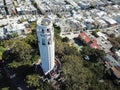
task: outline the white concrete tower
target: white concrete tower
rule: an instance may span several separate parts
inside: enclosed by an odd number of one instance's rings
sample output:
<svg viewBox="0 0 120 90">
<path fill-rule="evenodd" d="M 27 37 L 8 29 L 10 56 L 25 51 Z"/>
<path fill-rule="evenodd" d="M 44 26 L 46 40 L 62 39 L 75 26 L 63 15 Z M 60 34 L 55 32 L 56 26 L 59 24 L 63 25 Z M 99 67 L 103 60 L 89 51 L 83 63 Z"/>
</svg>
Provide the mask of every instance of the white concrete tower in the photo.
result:
<svg viewBox="0 0 120 90">
<path fill-rule="evenodd" d="M 55 51 L 54 47 L 55 49 L 54 44 L 54 30 L 53 25 L 49 18 L 40 18 L 42 19 L 38 19 L 37 24 L 37 32 L 38 42 L 39 48 L 41 59 L 41 64 L 42 62 L 41 66 L 45 74 L 45 75 L 49 73 L 54 67 L 55 63 Z"/>
</svg>

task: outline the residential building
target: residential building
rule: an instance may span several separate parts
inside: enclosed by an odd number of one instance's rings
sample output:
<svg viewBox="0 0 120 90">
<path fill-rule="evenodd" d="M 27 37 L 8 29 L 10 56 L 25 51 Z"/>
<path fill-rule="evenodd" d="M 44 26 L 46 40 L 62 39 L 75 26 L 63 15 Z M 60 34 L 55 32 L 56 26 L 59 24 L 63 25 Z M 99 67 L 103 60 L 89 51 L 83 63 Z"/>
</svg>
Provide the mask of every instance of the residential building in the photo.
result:
<svg viewBox="0 0 120 90">
<path fill-rule="evenodd" d="M 24 4 L 23 2 L 19 3 L 19 5 L 16 9 L 18 14 L 20 15 L 27 14 L 33 14 L 33 15 L 37 14 L 37 9 L 32 5 L 30 0 L 25 0 Z"/>
<path fill-rule="evenodd" d="M 118 24 L 115 20 L 107 16 L 105 16 L 101 18 L 106 21 L 109 25 L 110 26 L 114 26 Z"/>
</svg>

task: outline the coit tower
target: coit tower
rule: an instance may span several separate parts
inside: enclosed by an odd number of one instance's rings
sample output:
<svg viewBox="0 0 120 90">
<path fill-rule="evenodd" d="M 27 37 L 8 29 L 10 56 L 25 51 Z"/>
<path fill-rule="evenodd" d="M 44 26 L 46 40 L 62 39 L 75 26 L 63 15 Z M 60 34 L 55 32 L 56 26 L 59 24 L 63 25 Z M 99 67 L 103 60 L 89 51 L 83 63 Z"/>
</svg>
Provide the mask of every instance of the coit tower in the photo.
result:
<svg viewBox="0 0 120 90">
<path fill-rule="evenodd" d="M 41 60 L 41 66 L 45 75 L 49 73 L 54 67 L 55 63 L 55 51 L 54 47 L 55 49 L 54 38 L 54 30 L 52 22 L 49 18 L 40 18 L 39 20 L 38 18 L 37 25 L 37 32 L 38 42 L 40 54 Z"/>
</svg>

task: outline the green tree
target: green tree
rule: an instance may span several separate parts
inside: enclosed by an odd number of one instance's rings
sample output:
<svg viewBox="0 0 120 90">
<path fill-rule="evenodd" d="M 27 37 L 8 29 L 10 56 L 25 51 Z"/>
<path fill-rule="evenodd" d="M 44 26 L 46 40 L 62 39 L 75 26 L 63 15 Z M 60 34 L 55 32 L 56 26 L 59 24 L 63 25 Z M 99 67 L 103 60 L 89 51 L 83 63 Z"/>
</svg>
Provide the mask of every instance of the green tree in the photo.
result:
<svg viewBox="0 0 120 90">
<path fill-rule="evenodd" d="M 35 88 L 35 90 L 53 90 L 53 87 L 46 81 L 42 82 L 44 81 L 40 80 L 40 75 L 36 74 L 31 74 L 33 75 L 27 75 L 26 77 L 26 81 L 27 85 L 31 88 Z"/>
<path fill-rule="evenodd" d="M 16 32 L 15 32 L 10 35 L 12 39 L 13 38 L 18 37 L 18 33 Z"/>
<path fill-rule="evenodd" d="M 61 39 L 63 40 L 61 41 L 65 42 L 69 42 L 69 38 L 67 37 L 65 37 Z"/>
<path fill-rule="evenodd" d="M 29 25 L 32 30 L 36 30 L 36 21 L 32 22 L 31 21 L 30 25 Z"/>
<path fill-rule="evenodd" d="M 92 75 L 92 74 L 89 69 L 83 67 L 83 62 L 82 58 L 78 57 L 80 56 L 72 55 L 64 55 L 62 58 L 63 63 L 62 64 L 62 69 L 63 71 L 62 76 L 64 77 L 65 81 L 63 84 L 65 85 L 64 89 L 67 90 L 77 90 L 81 89 L 85 90 L 84 89 L 86 90 L 88 88 L 87 83 L 88 85 L 90 81 L 87 79 L 90 79 L 91 81 Z"/>
<path fill-rule="evenodd" d="M 56 54 L 59 58 L 64 55 L 64 48 L 63 41 L 62 43 L 60 39 L 56 39 L 56 36 L 55 38 L 55 52 Z M 58 36 L 57 38 L 59 38 Z"/>
<path fill-rule="evenodd" d="M 5 48 L 4 48 L 0 46 L 0 60 L 2 60 L 2 56 L 4 51 L 5 51 Z"/>
<path fill-rule="evenodd" d="M 40 82 L 40 76 L 38 74 L 34 74 L 32 75 L 27 75 L 26 78 L 26 83 L 27 83 L 29 87 L 39 87 L 39 82 L 40 84 L 39 80 Z"/>
<path fill-rule="evenodd" d="M 72 46 L 70 46 L 66 44 L 65 46 L 64 44 L 64 54 L 67 55 L 78 55 L 78 51 L 76 47 Z"/>
<path fill-rule="evenodd" d="M 102 50 L 95 49 L 95 54 L 97 58 L 104 58 L 106 54 L 104 54 L 106 53 Z"/>
<path fill-rule="evenodd" d="M 13 60 L 17 61 L 21 61 L 30 60 L 31 58 L 32 49 L 31 46 L 23 41 L 16 41 L 12 44 L 11 48 L 10 48 L 13 59 Z"/>
<path fill-rule="evenodd" d="M 90 56 L 94 54 L 95 50 L 94 48 L 90 48 L 89 46 L 86 46 L 82 48 L 81 52 L 80 52 L 83 57 L 87 56 L 86 55 L 90 57 Z"/>
<path fill-rule="evenodd" d="M 115 38 L 115 34 L 110 34 L 110 36 L 109 34 L 110 38 Z"/>
<path fill-rule="evenodd" d="M 53 23 L 54 31 L 55 33 L 60 34 L 61 30 L 62 29 L 58 26 L 54 24 Z"/>
<path fill-rule="evenodd" d="M 99 31 L 97 30 L 93 31 L 92 30 L 92 35 L 93 35 L 98 38 L 99 37 L 97 33 Z"/>
<path fill-rule="evenodd" d="M 98 61 L 96 60 L 103 58 L 105 56 L 105 52 L 102 50 L 95 49 L 88 46 L 86 46 L 82 48 L 81 53 L 84 58 L 86 55 L 89 56 L 90 60 L 94 61 Z"/>
<path fill-rule="evenodd" d="M 28 35 L 26 38 L 25 38 L 21 40 L 25 42 L 30 45 L 32 45 L 30 46 L 34 48 L 38 48 L 38 46 L 37 38 L 36 34 L 31 35 L 33 34 Z"/>
<path fill-rule="evenodd" d="M 109 41 L 112 43 L 113 47 L 112 46 L 111 51 L 113 51 L 114 52 L 117 48 L 117 50 L 120 49 L 120 37 L 116 37 L 114 38 L 109 38 Z"/>
</svg>

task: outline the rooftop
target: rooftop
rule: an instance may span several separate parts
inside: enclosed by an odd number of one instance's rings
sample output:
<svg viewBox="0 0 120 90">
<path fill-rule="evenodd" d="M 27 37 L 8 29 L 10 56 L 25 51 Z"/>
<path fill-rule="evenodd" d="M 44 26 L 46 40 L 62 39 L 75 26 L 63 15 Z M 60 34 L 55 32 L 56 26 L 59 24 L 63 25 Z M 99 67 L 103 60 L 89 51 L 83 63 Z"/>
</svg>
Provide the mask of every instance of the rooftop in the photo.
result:
<svg viewBox="0 0 120 90">
<path fill-rule="evenodd" d="M 37 24 L 45 26 L 47 26 L 51 25 L 51 22 L 49 18 L 43 17 L 45 18 L 42 18 L 38 19 Z"/>
<path fill-rule="evenodd" d="M 90 38 L 84 33 L 80 33 L 78 37 L 85 41 L 85 43 L 86 43 L 90 42 Z"/>
<path fill-rule="evenodd" d="M 86 33 L 80 33 L 78 37 L 79 39 L 83 40 L 85 44 L 89 45 L 92 49 L 93 48 L 101 50 L 101 48 L 97 43 L 97 42 L 94 38 L 90 38 Z"/>
<path fill-rule="evenodd" d="M 105 16 L 101 18 L 105 19 L 104 20 L 110 24 L 117 24 L 117 22 L 113 19 L 109 17 Z"/>
<path fill-rule="evenodd" d="M 43 18 L 41 22 L 41 25 L 47 26 L 52 22 L 47 18 Z"/>
</svg>

